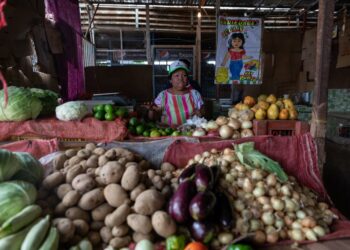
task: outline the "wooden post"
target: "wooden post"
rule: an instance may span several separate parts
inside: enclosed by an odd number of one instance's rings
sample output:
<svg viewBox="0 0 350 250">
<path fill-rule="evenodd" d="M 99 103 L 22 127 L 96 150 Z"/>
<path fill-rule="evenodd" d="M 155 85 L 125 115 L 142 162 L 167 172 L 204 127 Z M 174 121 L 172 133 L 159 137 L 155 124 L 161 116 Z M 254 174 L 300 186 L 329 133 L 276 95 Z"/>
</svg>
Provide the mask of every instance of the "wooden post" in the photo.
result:
<svg viewBox="0 0 350 250">
<path fill-rule="evenodd" d="M 319 167 L 322 174 L 325 159 L 325 143 L 326 131 L 327 111 L 328 89 L 329 74 L 331 54 L 332 37 L 335 0 L 319 0 L 319 8 L 317 30 L 316 55 L 315 83 L 313 97 L 313 105 L 311 127 L 311 133 L 317 144 Z"/>
<path fill-rule="evenodd" d="M 196 63 L 196 75 L 194 76 L 195 78 L 201 86 L 201 8 L 199 7 L 197 15 L 197 19 L 196 34 L 196 43 L 195 47 Z"/>
<path fill-rule="evenodd" d="M 216 20 L 216 48 L 218 45 L 218 27 L 219 23 L 220 7 L 220 0 L 216 0 L 215 14 Z M 216 99 L 218 100 L 220 97 L 220 84 L 217 84 L 216 87 Z"/>
<path fill-rule="evenodd" d="M 148 66 L 152 64 L 151 50 L 150 33 L 150 23 L 149 10 L 149 6 L 147 3 L 146 8 L 146 54 Z"/>
</svg>

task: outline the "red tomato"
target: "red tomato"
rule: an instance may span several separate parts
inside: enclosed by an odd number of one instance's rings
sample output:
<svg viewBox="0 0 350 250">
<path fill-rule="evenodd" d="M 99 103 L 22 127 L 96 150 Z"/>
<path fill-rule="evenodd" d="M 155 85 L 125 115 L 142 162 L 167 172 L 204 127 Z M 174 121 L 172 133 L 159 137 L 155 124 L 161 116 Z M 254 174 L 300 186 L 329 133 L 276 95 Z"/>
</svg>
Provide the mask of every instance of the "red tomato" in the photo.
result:
<svg viewBox="0 0 350 250">
<path fill-rule="evenodd" d="M 184 250 L 208 250 L 208 248 L 206 246 L 199 242 L 192 242 L 190 243 L 186 246 Z"/>
</svg>

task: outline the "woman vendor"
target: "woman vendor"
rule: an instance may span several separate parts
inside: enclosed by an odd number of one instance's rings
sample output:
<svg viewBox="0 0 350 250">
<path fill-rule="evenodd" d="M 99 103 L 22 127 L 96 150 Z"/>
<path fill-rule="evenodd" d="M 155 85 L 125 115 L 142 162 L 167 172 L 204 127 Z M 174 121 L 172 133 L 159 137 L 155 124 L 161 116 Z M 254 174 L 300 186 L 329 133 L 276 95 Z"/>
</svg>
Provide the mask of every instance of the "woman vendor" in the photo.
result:
<svg viewBox="0 0 350 250">
<path fill-rule="evenodd" d="M 161 113 L 161 122 L 167 124 L 171 126 L 175 126 L 180 125 L 184 123 L 194 115 L 201 116 L 203 112 L 203 101 L 199 92 L 188 85 L 188 76 L 189 70 L 186 65 L 186 64 L 180 61 L 175 61 L 170 65 L 169 74 L 169 78 L 171 85 L 171 87 L 159 93 L 159 94 L 154 101 L 155 106 L 154 110 Z"/>
</svg>

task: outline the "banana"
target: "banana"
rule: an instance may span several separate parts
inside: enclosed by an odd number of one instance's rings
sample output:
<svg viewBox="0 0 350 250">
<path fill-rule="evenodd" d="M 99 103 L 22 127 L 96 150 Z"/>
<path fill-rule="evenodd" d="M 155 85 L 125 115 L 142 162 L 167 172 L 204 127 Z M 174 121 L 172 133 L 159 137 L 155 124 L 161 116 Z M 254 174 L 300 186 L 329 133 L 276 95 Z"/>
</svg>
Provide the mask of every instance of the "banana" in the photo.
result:
<svg viewBox="0 0 350 250">
<path fill-rule="evenodd" d="M 51 227 L 50 231 L 49 231 L 48 235 L 39 249 L 40 250 L 57 250 L 59 245 L 59 235 L 57 230 L 55 227 Z"/>
<path fill-rule="evenodd" d="M 39 217 L 42 211 L 42 209 L 37 205 L 30 205 L 26 207 L 21 211 L 7 220 L 5 221 L 0 229 L 0 239 L 6 236 L 17 232 L 21 229 L 33 222 L 35 219 Z"/>
<path fill-rule="evenodd" d="M 49 216 L 48 214 L 45 218 L 41 218 L 31 229 L 26 236 L 21 246 L 21 250 L 30 250 L 39 249 L 40 246 L 44 239 L 47 234 L 48 228 L 49 230 L 50 222 Z"/>
</svg>

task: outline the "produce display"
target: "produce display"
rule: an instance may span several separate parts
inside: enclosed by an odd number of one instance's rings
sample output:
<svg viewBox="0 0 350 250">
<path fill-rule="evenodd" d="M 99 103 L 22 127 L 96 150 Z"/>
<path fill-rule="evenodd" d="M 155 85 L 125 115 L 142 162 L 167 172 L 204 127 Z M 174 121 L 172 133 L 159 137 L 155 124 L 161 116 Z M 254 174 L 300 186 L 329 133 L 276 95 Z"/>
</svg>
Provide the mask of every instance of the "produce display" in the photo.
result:
<svg viewBox="0 0 350 250">
<path fill-rule="evenodd" d="M 114 120 L 117 118 L 124 118 L 128 116 L 128 111 L 126 108 L 122 107 L 117 107 L 111 104 L 98 104 L 93 107 L 93 115 L 96 119 L 101 120 L 113 121 Z"/>
<path fill-rule="evenodd" d="M 5 150 L 0 150 L 0 218 L 0 249 L 23 250 L 31 250 L 35 249 L 46 250 L 53 250 L 58 249 L 59 237 L 58 233 L 55 227 L 51 226 L 50 217 L 49 215 L 44 216 L 41 206 L 35 204 L 38 194 L 37 190 L 35 186 L 42 182 L 43 174 L 43 166 L 29 154 L 25 153 L 15 153 Z"/>
<path fill-rule="evenodd" d="M 27 88 L 11 86 L 7 88 L 7 105 L 5 106 L 6 97 L 3 88 L 0 92 L 0 103 L 3 105 L 0 105 L 0 121 L 22 121 L 32 119 L 36 119 L 39 115 L 44 116 L 54 114 L 54 110 L 58 103 L 58 95 L 50 90 L 45 90 L 34 88 Z"/>
<path fill-rule="evenodd" d="M 239 103 L 234 106 L 234 109 L 238 111 L 247 110 L 252 110 L 254 113 L 254 118 L 258 120 L 263 120 L 267 119 L 272 120 L 295 120 L 298 118 L 298 114 L 296 110 L 293 102 L 288 98 L 279 98 L 277 99 L 275 95 L 271 94 L 268 96 L 264 95 L 260 95 L 256 101 L 253 97 L 249 96 L 244 97 L 243 103 Z"/>
</svg>

